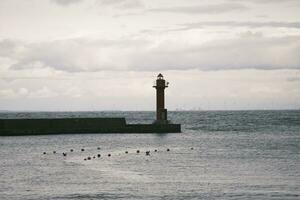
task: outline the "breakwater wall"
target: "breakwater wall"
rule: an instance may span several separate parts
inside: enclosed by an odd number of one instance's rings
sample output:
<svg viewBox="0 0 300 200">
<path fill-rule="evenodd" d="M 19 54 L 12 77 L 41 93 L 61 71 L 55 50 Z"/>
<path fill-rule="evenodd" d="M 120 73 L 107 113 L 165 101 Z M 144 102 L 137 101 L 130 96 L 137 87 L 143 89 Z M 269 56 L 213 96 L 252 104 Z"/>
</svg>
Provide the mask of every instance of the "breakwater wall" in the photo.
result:
<svg viewBox="0 0 300 200">
<path fill-rule="evenodd" d="M 63 134 L 67 134 L 100 133 L 176 133 L 181 132 L 181 124 L 126 124 L 125 118 L 53 118 L 51 119 L 0 119 L 0 136 L 10 136 L 33 135 Z"/>
</svg>

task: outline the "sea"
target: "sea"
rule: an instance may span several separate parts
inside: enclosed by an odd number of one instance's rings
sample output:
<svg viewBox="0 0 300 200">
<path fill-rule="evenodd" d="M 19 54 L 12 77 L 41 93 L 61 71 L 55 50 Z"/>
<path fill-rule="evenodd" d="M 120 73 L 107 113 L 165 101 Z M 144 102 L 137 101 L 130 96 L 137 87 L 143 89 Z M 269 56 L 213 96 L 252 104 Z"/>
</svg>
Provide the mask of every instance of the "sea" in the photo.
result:
<svg viewBox="0 0 300 200">
<path fill-rule="evenodd" d="M 147 200 L 158 199 L 168 200 L 199 199 L 276 199 L 281 200 L 300 199 L 300 110 L 288 111 L 181 111 L 168 113 L 169 119 L 174 123 L 182 123 L 182 133 L 155 134 L 86 134 L 0 137 L 0 200 L 74 200 L 121 199 Z M 153 123 L 155 112 L 116 112 L 0 112 L 0 118 L 40 118 L 81 117 L 126 117 L 127 123 Z M 145 151 L 150 151 L 148 156 Z"/>
</svg>

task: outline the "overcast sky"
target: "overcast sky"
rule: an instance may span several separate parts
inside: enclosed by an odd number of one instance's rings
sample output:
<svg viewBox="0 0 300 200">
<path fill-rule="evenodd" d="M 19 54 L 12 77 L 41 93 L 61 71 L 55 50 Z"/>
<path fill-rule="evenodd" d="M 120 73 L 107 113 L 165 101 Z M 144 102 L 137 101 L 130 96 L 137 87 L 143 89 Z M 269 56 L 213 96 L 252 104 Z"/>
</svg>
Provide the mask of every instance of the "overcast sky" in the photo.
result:
<svg viewBox="0 0 300 200">
<path fill-rule="evenodd" d="M 300 109 L 300 0 L 295 0 L 0 0 L 0 110 L 47 110 L 51 111 L 80 110 L 155 110 L 155 90 L 151 87 L 158 73 L 162 73 L 171 84 L 166 92 L 166 105 L 169 110 L 184 109 L 218 110 L 223 109 Z"/>
</svg>

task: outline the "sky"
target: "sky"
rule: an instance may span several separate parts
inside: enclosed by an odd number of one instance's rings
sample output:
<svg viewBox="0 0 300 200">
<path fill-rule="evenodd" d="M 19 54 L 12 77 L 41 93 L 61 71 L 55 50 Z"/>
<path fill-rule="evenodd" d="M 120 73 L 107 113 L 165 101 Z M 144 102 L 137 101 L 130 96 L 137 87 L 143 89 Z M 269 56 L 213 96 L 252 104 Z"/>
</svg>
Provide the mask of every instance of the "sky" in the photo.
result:
<svg viewBox="0 0 300 200">
<path fill-rule="evenodd" d="M 158 73 L 162 73 L 170 84 L 166 91 L 166 106 L 168 110 L 245 110 L 268 109 L 300 109 L 300 0 L 150 0 L 0 0 L 0 110 L 23 111 L 89 111 L 112 110 L 155 110 L 155 90 L 152 86 Z"/>
</svg>

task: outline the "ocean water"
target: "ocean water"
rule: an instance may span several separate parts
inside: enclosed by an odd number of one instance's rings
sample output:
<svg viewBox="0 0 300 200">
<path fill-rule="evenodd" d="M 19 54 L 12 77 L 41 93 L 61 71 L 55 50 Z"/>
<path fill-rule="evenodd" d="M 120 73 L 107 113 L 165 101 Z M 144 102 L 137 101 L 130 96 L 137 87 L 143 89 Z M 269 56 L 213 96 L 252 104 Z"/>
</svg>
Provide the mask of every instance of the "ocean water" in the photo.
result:
<svg viewBox="0 0 300 200">
<path fill-rule="evenodd" d="M 199 112 L 170 112 L 169 117 L 173 122 L 182 124 L 182 133 L 172 134 L 87 134 L 9 137 L 0 137 L 0 200 L 27 200 L 44 199 L 65 200 L 78 199 L 82 200 L 105 199 L 137 199 L 141 200 L 162 199 L 300 199 L 300 111 L 201 111 Z M 154 116 L 153 112 L 71 112 L 48 113 L 44 112 L 28 113 L 6 113 L 2 112 L 0 118 L 73 117 L 87 117 L 124 116 L 129 123 L 152 123 Z M 145 156 L 145 151 L 150 151 L 150 156 Z M 67 152 L 67 156 L 62 156 L 63 152 Z M 91 160 L 83 160 L 90 156 Z M 101 154 L 100 159 L 95 155 Z M 140 149 L 140 153 L 135 152 Z M 82 147 L 85 151 L 81 152 Z"/>
</svg>

